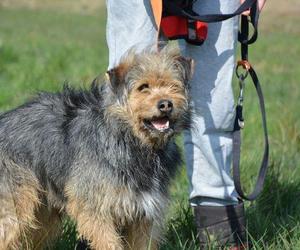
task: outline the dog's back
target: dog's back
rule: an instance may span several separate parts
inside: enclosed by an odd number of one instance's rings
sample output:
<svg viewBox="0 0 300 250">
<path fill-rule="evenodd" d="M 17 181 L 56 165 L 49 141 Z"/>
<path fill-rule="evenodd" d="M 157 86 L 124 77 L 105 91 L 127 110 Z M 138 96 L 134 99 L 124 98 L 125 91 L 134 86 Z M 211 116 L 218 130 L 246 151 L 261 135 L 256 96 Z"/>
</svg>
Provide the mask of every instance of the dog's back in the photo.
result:
<svg viewBox="0 0 300 250">
<path fill-rule="evenodd" d="M 64 142 L 63 128 L 62 124 L 66 118 L 63 104 L 59 94 L 48 94 L 44 93 L 35 99 L 19 107 L 0 116 L 0 146 L 1 158 L 12 161 L 25 171 L 28 171 L 36 175 L 41 181 L 46 171 L 51 171 L 51 167 L 56 168 L 65 163 L 64 156 L 60 151 L 67 150 L 66 145 Z M 9 169 L 13 177 L 14 175 L 13 170 Z M 5 168 L 1 162 L 0 168 Z"/>
</svg>

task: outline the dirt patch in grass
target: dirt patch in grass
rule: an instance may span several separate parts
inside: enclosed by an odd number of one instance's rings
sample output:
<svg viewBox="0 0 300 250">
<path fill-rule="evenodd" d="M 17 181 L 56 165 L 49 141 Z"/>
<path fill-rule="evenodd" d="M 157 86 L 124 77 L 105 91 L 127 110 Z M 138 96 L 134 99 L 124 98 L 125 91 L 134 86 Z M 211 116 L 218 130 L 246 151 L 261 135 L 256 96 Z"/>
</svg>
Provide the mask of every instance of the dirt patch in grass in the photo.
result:
<svg viewBox="0 0 300 250">
<path fill-rule="evenodd" d="M 57 10 L 71 12 L 86 14 L 93 14 L 97 13 L 99 9 L 104 7 L 105 3 L 105 0 L 75 0 L 77 1 L 71 0 L 0 0 L 0 7 L 13 8 L 25 8 L 37 10 L 42 9 Z"/>
<path fill-rule="evenodd" d="M 266 5 L 261 15 L 260 26 L 262 33 L 267 32 L 277 32 L 281 33 L 281 32 L 293 34 L 300 34 L 300 27 L 298 24 L 300 20 L 300 0 L 274 0 L 270 1 L 270 0 L 266 2 Z"/>
<path fill-rule="evenodd" d="M 53 9 L 70 11 L 81 12 L 88 12 L 92 13 L 97 11 L 100 8 L 105 6 L 105 0 L 51 0 L 0 0 L 0 7 L 6 7 L 15 8 L 26 7 L 32 9 Z M 299 16 L 300 10 L 300 0 L 269 0 L 266 4 L 264 11 L 264 15 L 274 21 L 280 22 L 279 18 L 283 16 Z M 277 19 L 273 20 L 274 16 Z"/>
</svg>

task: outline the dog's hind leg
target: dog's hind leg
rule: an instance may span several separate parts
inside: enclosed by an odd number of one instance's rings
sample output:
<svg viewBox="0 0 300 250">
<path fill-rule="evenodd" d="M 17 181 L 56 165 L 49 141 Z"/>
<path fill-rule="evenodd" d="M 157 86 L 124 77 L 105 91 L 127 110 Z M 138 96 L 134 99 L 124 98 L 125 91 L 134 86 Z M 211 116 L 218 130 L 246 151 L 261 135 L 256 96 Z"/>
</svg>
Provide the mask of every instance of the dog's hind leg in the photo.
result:
<svg viewBox="0 0 300 250">
<path fill-rule="evenodd" d="M 20 169 L 14 164 L 9 162 L 6 166 L 4 160 L 0 166 L 0 241 L 0 250 L 15 249 L 29 249 L 31 245 L 31 240 L 28 236 L 28 232 L 36 227 L 35 218 L 35 209 L 39 204 L 37 179 L 24 171 L 19 171 Z M 9 166 L 9 172 L 7 171 Z"/>
<path fill-rule="evenodd" d="M 13 249 L 17 249 L 21 248 L 22 244 L 21 243 L 21 238 L 24 234 L 25 229 L 24 220 L 21 220 L 19 216 L 15 210 L 16 210 L 14 202 L 11 199 L 9 200 L 5 198 L 1 194 L 0 211 L 0 250 Z"/>
<path fill-rule="evenodd" d="M 30 235 L 31 240 L 32 238 L 32 246 L 33 244 L 35 250 L 39 249 L 43 249 L 47 247 L 48 249 L 52 249 L 53 245 L 54 244 L 56 239 L 62 231 L 62 221 L 61 216 L 58 210 L 56 209 L 50 208 L 46 206 L 43 204 L 41 204 L 36 212 L 36 217 L 38 222 L 36 223 L 37 227 L 37 229 L 35 229 L 31 230 Z"/>
<path fill-rule="evenodd" d="M 130 224 L 126 229 L 126 250 L 154 250 L 158 249 L 158 245 L 157 238 L 155 235 L 158 233 L 154 227 L 153 228 L 153 223 L 146 220 L 141 220 L 141 221 Z"/>
</svg>

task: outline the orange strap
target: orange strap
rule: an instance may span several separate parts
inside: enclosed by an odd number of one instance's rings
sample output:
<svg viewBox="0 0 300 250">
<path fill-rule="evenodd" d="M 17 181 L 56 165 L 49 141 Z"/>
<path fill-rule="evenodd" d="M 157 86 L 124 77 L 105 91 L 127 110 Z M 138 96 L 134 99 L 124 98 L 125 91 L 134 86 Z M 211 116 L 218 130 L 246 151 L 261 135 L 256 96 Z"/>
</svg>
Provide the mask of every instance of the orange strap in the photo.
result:
<svg viewBox="0 0 300 250">
<path fill-rule="evenodd" d="M 151 0 L 151 4 L 153 13 L 157 27 L 158 31 L 160 26 L 162 14 L 162 0 Z"/>
</svg>

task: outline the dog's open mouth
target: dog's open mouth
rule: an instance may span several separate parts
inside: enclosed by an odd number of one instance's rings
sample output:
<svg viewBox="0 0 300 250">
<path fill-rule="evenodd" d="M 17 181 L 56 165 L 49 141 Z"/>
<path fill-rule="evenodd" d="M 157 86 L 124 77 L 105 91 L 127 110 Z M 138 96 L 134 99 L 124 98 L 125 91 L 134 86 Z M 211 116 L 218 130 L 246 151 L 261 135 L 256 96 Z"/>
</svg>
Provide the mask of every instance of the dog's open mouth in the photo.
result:
<svg viewBox="0 0 300 250">
<path fill-rule="evenodd" d="M 146 119 L 144 121 L 144 125 L 148 128 L 152 130 L 156 130 L 160 132 L 165 132 L 170 129 L 170 119 L 167 117 L 156 117 L 150 120 Z"/>
</svg>

